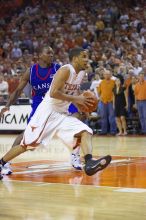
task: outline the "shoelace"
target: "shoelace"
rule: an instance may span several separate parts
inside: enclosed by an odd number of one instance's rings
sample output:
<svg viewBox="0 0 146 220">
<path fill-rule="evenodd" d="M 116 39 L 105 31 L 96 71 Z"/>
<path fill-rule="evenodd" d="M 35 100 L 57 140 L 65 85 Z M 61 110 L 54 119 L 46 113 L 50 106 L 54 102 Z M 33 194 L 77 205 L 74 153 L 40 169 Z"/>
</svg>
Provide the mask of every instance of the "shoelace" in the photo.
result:
<svg viewBox="0 0 146 220">
<path fill-rule="evenodd" d="M 74 160 L 78 162 L 80 162 L 80 155 L 71 154 L 74 156 Z"/>
</svg>

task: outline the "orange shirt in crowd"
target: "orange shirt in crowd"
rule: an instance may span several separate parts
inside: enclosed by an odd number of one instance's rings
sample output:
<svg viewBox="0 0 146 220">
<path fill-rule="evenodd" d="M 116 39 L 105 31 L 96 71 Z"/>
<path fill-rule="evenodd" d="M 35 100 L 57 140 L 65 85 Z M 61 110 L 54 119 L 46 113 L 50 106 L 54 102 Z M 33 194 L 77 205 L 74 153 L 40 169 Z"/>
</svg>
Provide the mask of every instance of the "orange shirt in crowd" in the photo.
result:
<svg viewBox="0 0 146 220">
<path fill-rule="evenodd" d="M 126 79 L 124 84 L 127 89 L 128 89 L 129 85 L 130 86 L 132 79 L 130 78 L 128 78 Z"/>
<path fill-rule="evenodd" d="M 113 98 L 113 89 L 115 85 L 115 81 L 110 79 L 111 80 L 107 80 L 105 78 L 99 85 L 99 87 L 97 88 L 100 98 L 101 101 L 106 104 L 106 103 L 111 102 L 112 102 Z"/>
<path fill-rule="evenodd" d="M 17 78 L 13 78 L 12 76 L 12 78 L 7 80 L 9 87 L 8 91 L 10 95 L 12 92 L 14 92 L 14 91 L 17 87 L 19 83 L 19 79 Z"/>
<path fill-rule="evenodd" d="M 142 81 L 144 82 L 138 82 L 135 86 L 134 92 L 135 94 L 136 100 L 140 100 L 138 101 L 142 100 L 140 101 L 145 100 L 146 100 L 146 80 Z"/>
</svg>

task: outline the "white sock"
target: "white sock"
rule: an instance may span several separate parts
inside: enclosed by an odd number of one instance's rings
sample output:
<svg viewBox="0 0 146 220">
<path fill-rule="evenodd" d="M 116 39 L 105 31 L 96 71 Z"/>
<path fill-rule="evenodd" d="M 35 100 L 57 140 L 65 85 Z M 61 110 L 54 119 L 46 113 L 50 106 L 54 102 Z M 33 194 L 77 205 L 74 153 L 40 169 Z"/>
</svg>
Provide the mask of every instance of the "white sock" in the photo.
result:
<svg viewBox="0 0 146 220">
<path fill-rule="evenodd" d="M 80 146 L 77 146 L 74 150 L 73 148 L 72 154 L 80 154 Z"/>
</svg>

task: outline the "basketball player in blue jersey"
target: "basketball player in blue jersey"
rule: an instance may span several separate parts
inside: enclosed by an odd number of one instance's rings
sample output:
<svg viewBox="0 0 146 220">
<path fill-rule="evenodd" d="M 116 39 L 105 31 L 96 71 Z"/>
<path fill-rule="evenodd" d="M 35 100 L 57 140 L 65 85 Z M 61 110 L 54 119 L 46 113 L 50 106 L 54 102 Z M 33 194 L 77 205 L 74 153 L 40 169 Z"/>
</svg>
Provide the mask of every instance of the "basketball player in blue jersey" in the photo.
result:
<svg viewBox="0 0 146 220">
<path fill-rule="evenodd" d="M 9 99 L 5 107 L 1 109 L 0 116 L 1 117 L 4 113 L 5 112 L 9 110 L 11 105 L 15 103 L 17 99 L 20 95 L 23 90 L 28 83 L 31 85 L 32 91 L 32 106 L 31 104 L 32 109 L 28 121 L 29 122 L 31 118 L 34 114 L 38 106 L 42 101 L 46 93 L 49 89 L 54 75 L 56 72 L 60 67 L 60 65 L 54 62 L 53 63 L 54 54 L 53 49 L 50 47 L 43 47 L 40 52 L 39 59 L 38 63 L 36 63 L 26 70 L 27 71 L 23 74 L 19 84 L 15 91 L 11 94 Z M 79 159 L 80 158 L 78 154 L 77 155 L 77 159 L 75 153 L 72 154 L 74 155 L 71 159 L 72 166 L 77 169 L 81 169 L 81 165 Z M 2 173 L 6 175 L 10 175 L 12 172 L 9 162 L 3 167 L 3 171 Z M 23 133 L 17 137 L 12 146 L 13 147 L 17 145 L 21 142 L 23 134 Z"/>
<path fill-rule="evenodd" d="M 53 63 L 53 51 L 50 47 L 49 51 L 50 55 L 50 60 L 48 56 L 48 62 L 46 57 L 46 64 L 47 65 L 43 64 L 44 54 L 42 54 L 40 59 L 39 63 L 33 65 L 30 69 L 29 84 L 31 85 L 32 89 L 32 111 L 28 120 L 28 122 L 29 122 L 31 118 L 36 110 L 36 109 L 43 99 L 51 84 L 53 77 L 56 72 L 60 67 L 60 65 L 56 63 Z M 47 52 L 46 53 L 47 55 Z"/>
</svg>

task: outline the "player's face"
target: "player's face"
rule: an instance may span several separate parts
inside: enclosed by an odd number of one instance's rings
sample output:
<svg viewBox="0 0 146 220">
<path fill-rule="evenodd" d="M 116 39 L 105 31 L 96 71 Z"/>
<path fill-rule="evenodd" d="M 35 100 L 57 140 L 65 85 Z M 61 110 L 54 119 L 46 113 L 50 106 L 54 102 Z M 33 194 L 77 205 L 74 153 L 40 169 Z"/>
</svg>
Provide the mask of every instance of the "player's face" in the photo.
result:
<svg viewBox="0 0 146 220">
<path fill-rule="evenodd" d="M 50 65 L 53 61 L 54 56 L 54 52 L 52 48 L 50 47 L 46 48 L 44 48 L 42 52 L 40 57 L 42 61 L 46 63 L 48 65 Z"/>
<path fill-rule="evenodd" d="M 82 51 L 78 57 L 78 63 L 80 67 L 80 69 L 84 70 L 88 68 L 88 64 L 89 60 L 88 53 L 87 51 L 83 51 L 83 53 Z"/>
</svg>

